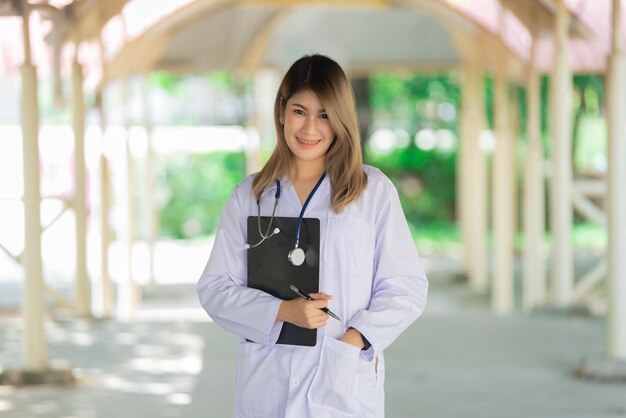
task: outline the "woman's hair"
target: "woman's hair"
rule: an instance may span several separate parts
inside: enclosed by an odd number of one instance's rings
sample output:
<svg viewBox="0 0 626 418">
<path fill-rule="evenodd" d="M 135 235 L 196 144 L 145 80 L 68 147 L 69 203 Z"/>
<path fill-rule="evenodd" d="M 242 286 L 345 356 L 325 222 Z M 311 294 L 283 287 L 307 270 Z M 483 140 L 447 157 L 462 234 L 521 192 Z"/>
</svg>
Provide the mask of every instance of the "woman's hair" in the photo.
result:
<svg viewBox="0 0 626 418">
<path fill-rule="evenodd" d="M 264 188 L 283 175 L 293 177 L 295 173 L 295 158 L 287 144 L 281 122 L 281 114 L 284 114 L 287 101 L 295 94 L 304 90 L 310 90 L 316 94 L 324 108 L 336 137 L 326 153 L 326 170 L 332 187 L 331 206 L 334 212 L 339 213 L 349 204 L 358 199 L 367 184 L 367 177 L 363 168 L 361 145 L 354 96 L 349 82 L 342 68 L 335 61 L 325 56 L 316 54 L 299 58 L 289 69 L 279 87 L 274 106 L 274 119 L 277 136 L 277 141 L 274 151 L 265 165 L 253 181 L 253 193 L 259 200 Z"/>
</svg>

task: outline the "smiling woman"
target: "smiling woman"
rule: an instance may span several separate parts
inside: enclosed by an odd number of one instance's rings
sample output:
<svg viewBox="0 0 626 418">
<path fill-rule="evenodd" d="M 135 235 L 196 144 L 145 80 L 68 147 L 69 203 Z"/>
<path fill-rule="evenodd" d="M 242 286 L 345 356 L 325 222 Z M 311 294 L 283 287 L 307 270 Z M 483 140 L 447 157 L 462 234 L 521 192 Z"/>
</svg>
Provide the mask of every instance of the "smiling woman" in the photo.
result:
<svg viewBox="0 0 626 418">
<path fill-rule="evenodd" d="M 384 350 L 420 315 L 425 307 L 428 283 L 393 184 L 378 169 L 363 165 L 354 97 L 345 73 L 335 61 L 319 54 L 298 59 L 285 75 L 276 95 L 274 111 L 277 141 L 273 154 L 261 171 L 248 177 L 238 185 L 223 210 L 212 253 L 197 286 L 200 303 L 218 325 L 241 337 L 237 350 L 234 418 L 268 417 L 330 418 L 337 417 L 384 418 Z M 289 292 L 289 282 L 309 291 L 308 295 L 297 296 Z M 261 291 L 259 283 L 276 283 Z M 287 287 L 286 298 L 277 288 Z"/>
<path fill-rule="evenodd" d="M 312 91 L 307 89 L 294 94 L 287 102 L 284 115 L 281 116 L 281 122 L 284 128 L 285 138 L 290 149 L 301 165 L 304 161 L 322 166 L 326 153 L 333 142 L 334 132 L 322 103 L 316 94 Z"/>
</svg>

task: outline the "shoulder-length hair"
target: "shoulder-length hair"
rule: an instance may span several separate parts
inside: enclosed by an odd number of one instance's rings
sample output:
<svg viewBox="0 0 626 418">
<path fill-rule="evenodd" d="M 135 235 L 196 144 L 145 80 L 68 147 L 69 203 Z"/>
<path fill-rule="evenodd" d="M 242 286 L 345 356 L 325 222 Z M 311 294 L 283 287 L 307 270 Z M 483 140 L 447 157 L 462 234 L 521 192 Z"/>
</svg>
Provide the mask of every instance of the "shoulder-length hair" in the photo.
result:
<svg viewBox="0 0 626 418">
<path fill-rule="evenodd" d="M 323 105 L 335 135 L 334 140 L 326 153 L 326 171 L 330 181 L 332 190 L 331 199 L 331 207 L 335 213 L 340 213 L 346 206 L 359 198 L 367 184 L 367 177 L 363 168 L 361 145 L 354 95 L 350 84 L 342 68 L 335 61 L 325 56 L 316 54 L 299 58 L 287 72 L 279 87 L 274 104 L 274 119 L 277 137 L 275 149 L 269 159 L 253 182 L 253 193 L 259 200 L 263 190 L 278 178 L 285 175 L 293 178 L 295 174 L 295 158 L 287 144 L 281 122 L 281 115 L 284 115 L 286 103 L 293 95 L 303 90 L 311 90 L 317 95 Z"/>
</svg>

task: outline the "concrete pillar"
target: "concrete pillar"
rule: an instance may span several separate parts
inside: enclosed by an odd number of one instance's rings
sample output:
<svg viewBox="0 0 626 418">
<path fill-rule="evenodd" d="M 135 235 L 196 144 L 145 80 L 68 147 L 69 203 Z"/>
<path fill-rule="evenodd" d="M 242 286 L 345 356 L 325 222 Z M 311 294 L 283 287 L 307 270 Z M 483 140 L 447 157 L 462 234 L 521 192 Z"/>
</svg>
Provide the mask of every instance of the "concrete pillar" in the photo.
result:
<svg viewBox="0 0 626 418">
<path fill-rule="evenodd" d="M 90 283 L 87 270 L 87 220 L 85 158 L 85 108 L 83 90 L 83 81 L 82 66 L 75 60 L 72 68 L 74 143 L 75 185 L 75 194 L 73 204 L 76 221 L 76 262 L 75 295 L 75 310 L 77 315 L 81 317 L 91 317 L 91 300 Z M 78 44 L 76 44 L 75 54 L 78 54 Z"/>
<path fill-rule="evenodd" d="M 565 0 L 556 0 L 555 46 L 554 67 L 552 79 L 551 105 L 552 145 L 552 165 L 550 199 L 550 220 L 552 236 L 552 267 L 551 271 L 552 285 L 552 299 L 556 305 L 564 307 L 571 303 L 573 288 L 573 259 L 571 243 L 573 215 L 571 199 L 572 184 L 571 137 L 571 114 L 572 80 L 568 57 L 568 36 L 569 14 L 565 4 Z"/>
<path fill-rule="evenodd" d="M 461 90 L 462 95 L 461 112 L 461 134 L 462 146 L 460 159 L 464 161 L 462 168 L 465 174 L 457 177 L 457 182 L 461 184 L 463 199 L 463 213 L 465 218 L 463 230 L 463 239 L 468 269 L 469 282 L 472 289 L 479 292 L 485 291 L 487 287 L 487 217 L 488 219 L 486 159 L 480 146 L 479 139 L 485 125 L 483 85 L 482 69 L 472 64 L 467 64 L 463 71 Z"/>
<path fill-rule="evenodd" d="M 133 248 L 135 241 L 135 204 L 134 199 L 135 193 L 134 180 L 135 182 L 134 161 L 130 145 L 130 127 L 128 118 L 126 118 L 125 129 L 124 175 L 126 179 L 124 183 L 125 188 L 123 201 L 117 203 L 125 207 L 124 224 L 118 230 L 118 235 L 125 244 L 126 256 L 126 277 L 119 283 L 118 290 L 118 318 L 123 321 L 130 321 L 133 319 L 138 307 L 140 299 L 140 290 L 134 279 L 133 266 Z M 130 79 L 124 80 L 124 102 L 127 106 L 130 98 Z"/>
<path fill-rule="evenodd" d="M 544 190 L 543 151 L 541 141 L 541 131 L 540 120 L 541 116 L 540 81 L 540 76 L 535 64 L 535 53 L 536 45 L 533 39 L 527 86 L 527 146 L 524 170 L 524 190 L 523 217 L 524 239 L 523 262 L 523 280 L 522 301 L 523 309 L 527 312 L 537 306 L 545 303 L 546 289 L 546 278 L 544 264 L 543 236 L 545 231 L 544 208 Z"/>
<path fill-rule="evenodd" d="M 110 200 L 110 185 L 109 164 L 108 159 L 104 151 L 106 147 L 106 131 L 108 123 L 107 118 L 105 100 L 106 84 L 104 83 L 98 96 L 98 104 L 100 120 L 100 126 L 102 134 L 102 146 L 99 160 L 100 172 L 100 234 L 101 270 L 100 274 L 101 278 L 101 289 L 102 317 L 109 318 L 113 317 L 114 297 L 113 286 L 110 275 L 109 268 L 109 250 L 111 241 L 111 237 L 109 219 L 111 207 Z M 106 69 L 104 57 L 104 47 L 101 39 L 99 42 L 99 52 L 101 64 L 103 71 L 103 80 L 106 80 Z"/>
<path fill-rule="evenodd" d="M 110 319 L 113 315 L 114 298 L 113 287 L 109 271 L 109 250 L 111 239 L 109 220 L 110 210 L 110 186 L 109 165 L 107 157 L 102 153 L 100 156 L 100 185 L 101 203 L 100 207 L 101 257 L 101 277 L 102 317 Z"/>
<path fill-rule="evenodd" d="M 146 193 L 148 224 L 148 241 L 150 257 L 149 275 L 151 284 L 156 286 L 155 263 L 155 246 L 158 240 L 160 230 L 159 225 L 160 214 L 155 192 L 156 188 L 156 173 L 154 167 L 154 156 L 155 154 L 152 135 L 152 127 L 147 127 L 148 141 L 146 153 Z"/>
<path fill-rule="evenodd" d="M 144 118 L 144 123 L 147 135 L 147 144 L 145 165 L 146 175 L 146 182 L 145 186 L 146 200 L 147 220 L 148 226 L 147 230 L 148 234 L 149 260 L 149 281 L 152 286 L 156 285 L 155 270 L 155 247 L 159 234 L 159 209 L 157 204 L 155 191 L 156 187 L 155 183 L 156 175 L 154 168 L 154 149 L 152 133 L 153 133 L 153 123 L 151 117 L 151 113 L 149 95 L 149 90 L 144 80 L 142 84 L 143 88 L 142 92 L 143 96 Z"/>
<path fill-rule="evenodd" d="M 623 41 L 621 37 L 621 0 L 613 0 L 612 26 L 613 36 L 612 52 L 609 58 L 608 84 L 607 95 L 608 121 L 608 142 L 607 157 L 608 161 L 607 206 L 608 223 L 607 228 L 608 236 L 607 251 L 609 290 L 608 339 L 609 357 L 615 359 L 626 360 L 626 188 L 626 137 L 626 58 Z"/>
<path fill-rule="evenodd" d="M 23 263 L 25 271 L 25 280 L 21 307 L 24 323 L 23 346 L 23 361 L 26 370 L 42 370 L 47 368 L 46 347 L 46 341 L 44 327 L 44 290 L 41 255 L 41 236 L 42 230 L 40 220 L 40 176 L 38 139 L 39 131 L 38 90 L 36 69 L 31 63 L 29 18 L 30 14 L 30 7 L 26 0 L 22 1 L 23 16 L 24 63 L 21 69 L 22 82 L 21 113 L 21 120 L 23 151 L 25 245 L 23 255 Z"/>
<path fill-rule="evenodd" d="M 472 122 L 470 119 L 470 112 L 465 112 L 468 101 L 464 100 L 469 93 L 466 89 L 468 82 L 469 71 L 465 68 L 461 80 L 461 95 L 460 134 L 456 165 L 456 220 L 462 245 L 461 264 L 461 273 L 468 276 L 471 269 L 472 249 L 470 245 L 471 235 L 469 222 L 468 203 L 467 201 L 471 191 L 471 180 L 469 170 L 469 164 L 471 143 L 474 139 L 472 136 Z"/>
<path fill-rule="evenodd" d="M 494 103 L 496 143 L 493 164 L 493 226 L 494 238 L 493 261 L 494 270 L 492 288 L 492 310 L 498 314 L 509 314 L 513 309 L 514 300 L 513 275 L 513 246 L 514 224 L 513 220 L 514 182 L 514 162 L 513 141 L 511 134 L 509 112 L 508 85 L 504 68 L 500 68 L 496 74 L 495 85 L 495 98 Z"/>
<path fill-rule="evenodd" d="M 253 97 L 253 109 L 251 121 L 252 129 L 248 129 L 247 134 L 247 143 L 245 148 L 246 158 L 246 172 L 249 174 L 260 170 L 263 164 L 261 143 L 268 133 L 267 115 L 273 115 L 272 107 L 268 107 L 268 97 L 272 97 L 276 93 L 266 96 L 275 83 L 272 71 L 260 70 L 254 74 Z"/>
<path fill-rule="evenodd" d="M 274 70 L 264 69 L 256 72 L 254 78 L 253 96 L 254 104 L 252 123 L 258 133 L 259 146 L 255 156 L 248 160 L 247 171 L 249 172 L 256 167 L 261 167 L 263 162 L 261 156 L 263 153 L 263 149 L 268 150 L 274 148 L 275 138 L 275 129 L 273 117 L 273 113 L 274 99 L 281 80 L 280 74 Z"/>
</svg>

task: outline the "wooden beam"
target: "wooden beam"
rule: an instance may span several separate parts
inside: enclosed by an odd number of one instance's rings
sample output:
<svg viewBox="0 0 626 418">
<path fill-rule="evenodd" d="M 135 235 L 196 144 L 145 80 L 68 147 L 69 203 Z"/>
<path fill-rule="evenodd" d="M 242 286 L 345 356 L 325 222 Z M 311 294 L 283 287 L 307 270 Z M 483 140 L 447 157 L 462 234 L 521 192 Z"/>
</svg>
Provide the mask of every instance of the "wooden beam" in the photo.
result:
<svg viewBox="0 0 626 418">
<path fill-rule="evenodd" d="M 603 258 L 577 282 L 573 292 L 573 302 L 581 302 L 585 296 L 589 294 L 594 288 L 606 278 L 607 274 L 607 266 L 606 259 Z"/>
<path fill-rule="evenodd" d="M 321 5 L 342 8 L 349 8 L 356 7 L 361 8 L 365 7 L 382 8 L 389 6 L 389 0 L 343 0 L 339 2 L 332 0 L 243 0 L 238 3 L 239 4 L 246 7 L 275 7 L 290 8 L 302 6 Z"/>
<path fill-rule="evenodd" d="M 500 0 L 501 5 L 514 14 L 526 28 L 530 31 L 532 35 L 537 37 L 554 36 L 554 29 L 555 9 L 547 7 L 545 2 L 534 0 L 526 0 L 522 1 L 516 0 Z M 577 16 L 568 11 L 570 17 L 569 22 L 568 30 L 570 38 L 576 38 L 591 39 L 593 35 L 588 28 L 585 27 Z"/>
<path fill-rule="evenodd" d="M 254 38 L 249 46 L 242 55 L 239 67 L 239 71 L 246 72 L 253 72 L 258 70 L 262 65 L 263 59 L 266 54 L 273 36 L 276 30 L 292 12 L 294 8 L 289 7 L 280 9 L 272 16 L 268 20 Z"/>
<path fill-rule="evenodd" d="M 585 195 L 581 193 L 574 187 L 572 190 L 572 203 L 574 208 L 579 214 L 601 226 L 606 227 L 607 222 L 605 213 L 589 199 Z"/>
<path fill-rule="evenodd" d="M 101 81 L 105 82 L 134 73 L 144 73 L 149 71 L 155 67 L 157 63 L 163 55 L 169 43 L 170 36 L 166 34 L 162 34 L 155 36 L 141 36 L 126 44 L 114 58 L 109 62 L 105 63 L 106 71 L 102 72 L 104 77 L 107 77 Z"/>
<path fill-rule="evenodd" d="M 99 91 L 107 81 L 134 73 L 145 73 L 159 66 L 159 62 L 166 51 L 172 36 L 177 32 L 193 25 L 226 8 L 235 4 L 235 0 L 209 0 L 205 1 L 194 1 L 178 9 L 171 14 L 158 21 L 139 36 L 126 44 L 112 60 L 105 64 L 103 74 L 105 74 L 98 87 Z M 187 63 L 180 63 L 174 68 L 169 69 L 173 71 L 186 71 L 190 69 Z"/>
<path fill-rule="evenodd" d="M 526 67 L 519 58 L 508 49 L 498 37 L 486 31 L 466 31 L 455 28 L 451 30 L 452 40 L 458 53 L 463 61 L 477 65 L 493 75 L 503 71 L 509 81 L 518 84 L 523 83 L 525 79 Z"/>
<path fill-rule="evenodd" d="M 515 0 L 500 0 L 501 5 L 513 13 L 528 30 L 532 35 L 537 36 L 541 33 L 552 30 L 553 22 L 553 17 L 551 12 L 542 4 L 533 0 L 520 2 Z"/>
<path fill-rule="evenodd" d="M 110 19 L 121 13 L 124 7 L 130 0 L 112 0 L 100 1 L 93 0 L 89 1 L 82 1 L 73 3 L 70 7 L 72 18 L 71 28 L 66 32 L 64 42 L 71 42 L 75 40 L 95 40 L 99 39 L 101 31 Z"/>
</svg>

